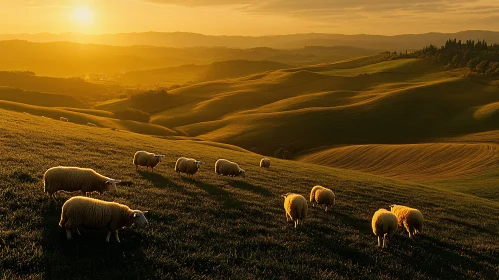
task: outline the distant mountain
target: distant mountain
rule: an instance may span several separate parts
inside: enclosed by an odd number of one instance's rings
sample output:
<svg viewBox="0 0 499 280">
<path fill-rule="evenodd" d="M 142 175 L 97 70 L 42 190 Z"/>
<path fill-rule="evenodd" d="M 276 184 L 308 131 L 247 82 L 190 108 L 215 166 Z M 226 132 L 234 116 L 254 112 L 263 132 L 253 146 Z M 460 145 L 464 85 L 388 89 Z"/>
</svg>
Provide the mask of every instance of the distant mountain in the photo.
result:
<svg viewBox="0 0 499 280">
<path fill-rule="evenodd" d="M 242 36 L 218 36 L 179 32 L 167 33 L 155 32 L 88 35 L 74 33 L 54 34 L 47 33 L 33 34 L 8 34 L 0 35 L 0 40 L 26 40 L 36 42 L 47 42 L 64 41 L 122 46 L 137 45 L 144 45 L 183 48 L 188 47 L 211 47 L 246 48 L 265 47 L 282 49 L 301 48 L 308 46 L 336 46 L 340 45 L 385 50 L 395 50 L 400 51 L 418 49 L 430 44 L 441 45 L 449 38 L 456 38 L 461 40 L 472 39 L 483 39 L 491 43 L 499 43 L 499 32 L 471 30 L 454 33 L 441 33 L 409 34 L 390 36 L 360 34 L 360 35 L 327 34 L 319 33 L 263 36 L 256 37 Z"/>
</svg>

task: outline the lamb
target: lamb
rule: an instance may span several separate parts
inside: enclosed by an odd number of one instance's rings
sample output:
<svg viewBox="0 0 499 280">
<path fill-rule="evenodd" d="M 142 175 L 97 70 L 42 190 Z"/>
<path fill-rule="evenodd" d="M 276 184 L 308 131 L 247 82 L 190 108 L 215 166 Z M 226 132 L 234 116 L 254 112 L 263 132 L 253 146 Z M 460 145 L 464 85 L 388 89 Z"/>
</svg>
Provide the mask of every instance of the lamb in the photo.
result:
<svg viewBox="0 0 499 280">
<path fill-rule="evenodd" d="M 150 166 L 152 171 L 153 173 L 154 171 L 154 167 L 158 165 L 159 162 L 162 162 L 162 158 L 165 156 L 160 154 L 155 154 L 144 151 L 137 151 L 134 156 L 133 163 L 136 167 L 136 171 L 137 171 L 139 166 L 146 166 L 146 171 Z"/>
<path fill-rule="evenodd" d="M 417 209 L 411 208 L 406 206 L 398 205 L 390 205 L 391 211 L 397 217 L 398 221 L 398 225 L 404 227 L 408 233 L 411 240 L 415 234 L 421 234 L 423 230 L 423 216 L 421 212 Z"/>
<path fill-rule="evenodd" d="M 260 162 L 260 167 L 265 168 L 269 168 L 270 166 L 270 160 L 267 158 L 262 158 Z"/>
<path fill-rule="evenodd" d="M 183 157 L 181 157 L 177 159 L 174 171 L 180 174 L 180 173 L 184 173 L 188 175 L 193 175 L 198 171 L 200 167 L 203 162 L 195 160 L 195 159 Z"/>
<path fill-rule="evenodd" d="M 44 192 L 48 194 L 51 198 L 55 200 L 55 193 L 59 191 L 64 191 L 71 192 L 80 191 L 90 197 L 92 192 L 98 192 L 101 194 L 107 191 L 114 193 L 116 192 L 116 185 L 122 181 L 106 177 L 96 172 L 92 169 L 75 167 L 69 167 L 59 166 L 57 167 L 53 167 L 47 170 L 43 176 L 44 186 Z"/>
<path fill-rule="evenodd" d="M 69 120 L 68 119 L 64 117 L 61 117 L 59 118 L 61 122 L 62 121 L 68 122 Z"/>
<path fill-rule="evenodd" d="M 144 215 L 148 211 L 131 210 L 128 206 L 113 202 L 108 202 L 101 200 L 79 196 L 71 198 L 65 202 L 62 208 L 61 217 L 59 225 L 66 229 L 67 240 L 72 240 L 72 231 L 77 231 L 79 234 L 79 228 L 94 229 L 107 229 L 107 233 L 106 242 L 109 242 L 111 234 L 113 231 L 117 242 L 121 243 L 118 234 L 118 229 L 126 227 L 130 227 L 134 224 L 138 226 L 146 226 L 148 222 Z"/>
<path fill-rule="evenodd" d="M 242 176 L 244 179 L 246 176 L 246 174 L 245 170 L 241 169 L 237 163 L 224 159 L 220 159 L 216 161 L 215 166 L 215 173 L 219 175 L 236 177 L 237 176 Z"/>
<path fill-rule="evenodd" d="M 314 186 L 311 191 L 310 196 L 310 203 L 311 201 L 313 207 L 315 207 L 315 204 L 324 204 L 325 206 L 325 211 L 327 212 L 328 211 L 328 207 L 331 207 L 335 205 L 335 195 L 332 190 L 321 186 Z"/>
<path fill-rule="evenodd" d="M 378 247 L 381 247 L 381 238 L 383 238 L 383 243 L 382 248 L 385 248 L 387 246 L 388 238 L 391 238 L 397 229 L 397 218 L 394 214 L 389 211 L 385 209 L 381 208 L 374 213 L 372 220 L 372 227 L 373 233 L 377 236 L 378 240 Z"/>
<path fill-rule="evenodd" d="M 87 126 L 96 127 L 98 126 L 92 123 L 88 122 L 87 125 Z"/>
<path fill-rule="evenodd" d="M 284 207 L 286 214 L 286 219 L 289 223 L 290 220 L 294 222 L 295 229 L 299 224 L 303 224 L 303 219 L 306 218 L 308 210 L 308 205 L 306 199 L 301 195 L 293 193 L 288 193 L 281 196 L 285 198 L 284 203 Z"/>
</svg>

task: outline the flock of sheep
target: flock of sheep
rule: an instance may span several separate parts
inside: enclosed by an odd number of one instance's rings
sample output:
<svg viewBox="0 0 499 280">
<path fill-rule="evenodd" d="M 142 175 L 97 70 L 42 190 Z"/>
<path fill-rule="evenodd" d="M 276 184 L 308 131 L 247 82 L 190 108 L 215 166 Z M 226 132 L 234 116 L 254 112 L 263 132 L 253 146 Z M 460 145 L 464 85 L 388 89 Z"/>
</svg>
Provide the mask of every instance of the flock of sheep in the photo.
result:
<svg viewBox="0 0 499 280">
<path fill-rule="evenodd" d="M 81 191 L 86 196 L 78 196 L 70 198 L 63 204 L 61 216 L 59 225 L 66 230 L 67 239 L 72 239 L 72 232 L 80 233 L 79 229 L 83 228 L 92 229 L 107 229 L 106 239 L 108 243 L 112 232 L 119 243 L 118 229 L 134 225 L 143 226 L 149 223 L 145 217 L 147 211 L 133 210 L 125 205 L 91 198 L 92 193 L 116 192 L 116 186 L 120 181 L 102 175 L 91 169 L 86 168 L 57 166 L 48 169 L 43 176 L 44 191 L 51 198 L 55 200 L 55 194 L 60 191 L 70 192 Z M 388 238 L 391 238 L 399 226 L 403 226 L 412 238 L 415 234 L 422 233 L 423 217 L 419 210 L 399 205 L 391 205 L 391 211 L 382 208 L 375 212 L 372 218 L 372 229 L 378 240 L 378 247 L 386 247 Z M 308 203 L 304 196 L 294 193 L 288 193 L 284 196 L 284 208 L 287 222 L 292 221 L 295 228 L 303 224 L 303 220 L 307 217 Z M 314 208 L 317 205 L 324 205 L 326 212 L 335 205 L 335 195 L 332 190 L 321 186 L 314 186 L 310 193 L 310 202 Z M 133 163 L 138 171 L 139 166 L 144 166 L 152 171 L 162 160 L 166 156 L 142 151 L 137 151 L 134 156 Z M 218 159 L 215 164 L 215 174 L 229 176 L 239 176 L 246 177 L 246 172 L 237 163 L 224 159 Z M 199 170 L 203 162 L 191 158 L 179 157 L 175 165 L 175 172 L 193 175 Z M 260 167 L 270 168 L 270 159 L 263 158 L 260 162 Z"/>
</svg>

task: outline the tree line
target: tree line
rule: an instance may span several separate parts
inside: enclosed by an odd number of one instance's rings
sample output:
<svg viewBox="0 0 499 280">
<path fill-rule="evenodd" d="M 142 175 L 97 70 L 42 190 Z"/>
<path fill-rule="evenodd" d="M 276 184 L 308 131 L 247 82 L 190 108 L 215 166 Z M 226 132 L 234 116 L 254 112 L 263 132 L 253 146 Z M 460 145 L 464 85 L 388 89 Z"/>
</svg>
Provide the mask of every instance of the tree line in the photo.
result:
<svg viewBox="0 0 499 280">
<path fill-rule="evenodd" d="M 499 77 L 499 44 L 489 44 L 484 40 L 480 40 L 476 41 L 472 40 L 468 40 L 465 42 L 455 39 L 450 39 L 441 47 L 437 47 L 433 45 L 428 46 L 418 51 L 412 53 L 400 54 L 398 58 L 407 57 L 422 58 L 439 62 L 450 68 L 468 68 L 471 74 L 487 77 Z"/>
</svg>

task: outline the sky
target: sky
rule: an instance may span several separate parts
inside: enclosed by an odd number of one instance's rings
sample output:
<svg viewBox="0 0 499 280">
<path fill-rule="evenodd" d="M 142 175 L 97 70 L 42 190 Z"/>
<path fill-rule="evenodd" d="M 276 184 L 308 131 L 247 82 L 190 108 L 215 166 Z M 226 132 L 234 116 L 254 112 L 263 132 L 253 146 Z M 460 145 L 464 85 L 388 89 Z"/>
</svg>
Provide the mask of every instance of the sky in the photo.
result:
<svg viewBox="0 0 499 280">
<path fill-rule="evenodd" d="M 454 32 L 466 30 L 499 30 L 499 0 L 316 0 L 158 0 L 0 0 L 0 33 L 5 34 L 28 33 L 55 33 L 76 32 L 92 34 L 156 31 L 161 32 L 190 32 L 214 35 L 243 35 L 252 36 L 282 34 L 305 33 L 377 34 L 384 35 L 436 32 Z"/>
</svg>

